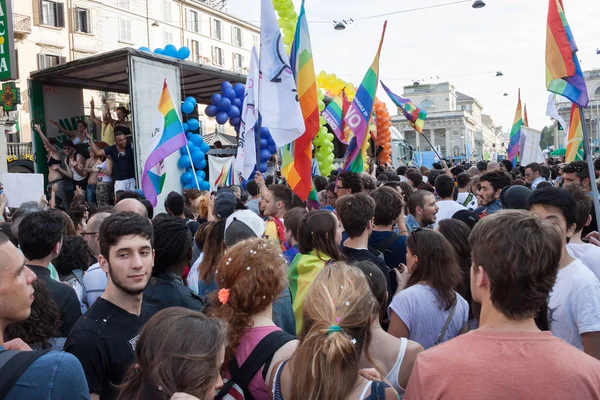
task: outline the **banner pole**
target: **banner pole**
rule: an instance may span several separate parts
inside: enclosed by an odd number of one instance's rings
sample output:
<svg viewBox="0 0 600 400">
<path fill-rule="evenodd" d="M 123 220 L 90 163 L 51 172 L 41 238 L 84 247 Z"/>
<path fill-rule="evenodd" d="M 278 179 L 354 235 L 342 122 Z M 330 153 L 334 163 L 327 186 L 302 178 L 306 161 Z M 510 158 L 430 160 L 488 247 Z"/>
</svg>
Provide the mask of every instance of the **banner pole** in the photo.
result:
<svg viewBox="0 0 600 400">
<path fill-rule="evenodd" d="M 587 129 L 586 121 L 584 112 L 584 108 L 579 105 L 579 108 L 581 116 L 582 131 L 583 139 L 584 151 L 586 158 L 588 170 L 590 178 L 590 185 L 592 190 L 592 194 L 596 221 L 600 221 L 600 211 L 599 194 L 596 182 L 596 177 L 592 159 L 592 155 L 591 151 L 589 133 Z"/>
</svg>

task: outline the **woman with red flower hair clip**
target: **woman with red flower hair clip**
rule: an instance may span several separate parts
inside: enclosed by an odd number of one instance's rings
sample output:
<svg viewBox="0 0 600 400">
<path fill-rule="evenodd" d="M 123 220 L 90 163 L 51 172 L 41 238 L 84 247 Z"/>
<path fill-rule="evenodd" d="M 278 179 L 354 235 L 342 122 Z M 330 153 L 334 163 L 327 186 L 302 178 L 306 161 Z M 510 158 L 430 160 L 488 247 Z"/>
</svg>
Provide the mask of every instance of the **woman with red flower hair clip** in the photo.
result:
<svg viewBox="0 0 600 400">
<path fill-rule="evenodd" d="M 211 295 L 212 308 L 206 313 L 220 318 L 228 323 L 228 345 L 225 352 L 224 376 L 228 378 L 224 386 L 215 398 L 219 399 L 229 393 L 235 398 L 234 392 L 244 393 L 246 398 L 253 398 L 257 400 L 270 400 L 270 384 L 269 378 L 273 364 L 291 357 L 298 343 L 295 337 L 286 333 L 274 324 L 272 307 L 274 302 L 285 287 L 285 271 L 288 266 L 279 249 L 265 239 L 256 238 L 243 241 L 229 248 L 218 264 L 216 279 L 219 290 Z"/>
</svg>

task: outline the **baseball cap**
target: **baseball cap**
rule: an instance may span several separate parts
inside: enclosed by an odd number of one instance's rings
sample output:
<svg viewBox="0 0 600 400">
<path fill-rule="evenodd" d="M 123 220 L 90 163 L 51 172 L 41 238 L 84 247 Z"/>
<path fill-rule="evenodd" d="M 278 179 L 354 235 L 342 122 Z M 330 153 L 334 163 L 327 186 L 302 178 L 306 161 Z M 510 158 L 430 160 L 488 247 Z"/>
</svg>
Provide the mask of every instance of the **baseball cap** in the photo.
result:
<svg viewBox="0 0 600 400">
<path fill-rule="evenodd" d="M 532 192 L 528 187 L 522 186 L 517 185 L 504 188 L 500 195 L 500 201 L 502 205 L 503 209 L 519 209 L 524 210 L 526 209 L 525 205 L 527 200 Z"/>
<path fill-rule="evenodd" d="M 474 229 L 473 228 L 480 219 L 480 218 L 477 214 L 472 211 L 468 210 L 460 210 L 453 214 L 452 219 L 456 219 L 461 221 L 465 223 L 470 229 Z"/>
<path fill-rule="evenodd" d="M 228 216 L 225 227 L 224 241 L 226 246 L 232 246 L 243 240 L 251 238 L 259 238 L 263 236 L 265 231 L 265 222 L 251 210 L 240 210 Z"/>
<path fill-rule="evenodd" d="M 237 204 L 237 200 L 234 194 L 230 192 L 219 192 L 215 198 L 214 207 L 215 214 L 218 218 L 223 219 L 227 218 L 235 211 Z"/>
</svg>

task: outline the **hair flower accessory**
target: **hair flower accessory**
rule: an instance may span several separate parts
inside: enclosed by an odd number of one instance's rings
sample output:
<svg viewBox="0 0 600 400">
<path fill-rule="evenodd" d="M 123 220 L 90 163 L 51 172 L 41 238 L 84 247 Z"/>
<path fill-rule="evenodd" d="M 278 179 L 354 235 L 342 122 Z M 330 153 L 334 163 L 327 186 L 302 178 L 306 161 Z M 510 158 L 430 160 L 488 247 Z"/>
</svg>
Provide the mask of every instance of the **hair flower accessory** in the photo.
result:
<svg viewBox="0 0 600 400">
<path fill-rule="evenodd" d="M 223 288 L 219 290 L 218 295 L 218 300 L 223 304 L 227 304 L 229 298 L 230 292 L 230 290 L 228 289 Z"/>
</svg>

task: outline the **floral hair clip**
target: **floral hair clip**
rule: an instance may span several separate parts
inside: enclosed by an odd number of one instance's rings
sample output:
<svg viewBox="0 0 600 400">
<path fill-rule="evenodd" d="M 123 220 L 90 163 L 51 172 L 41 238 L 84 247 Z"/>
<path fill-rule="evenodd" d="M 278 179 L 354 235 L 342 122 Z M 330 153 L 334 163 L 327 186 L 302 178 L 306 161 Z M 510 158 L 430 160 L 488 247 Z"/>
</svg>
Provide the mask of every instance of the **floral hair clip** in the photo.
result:
<svg viewBox="0 0 600 400">
<path fill-rule="evenodd" d="M 223 304 L 227 304 L 229 298 L 230 292 L 230 290 L 225 288 L 223 288 L 219 290 L 218 295 L 218 300 Z"/>
</svg>

